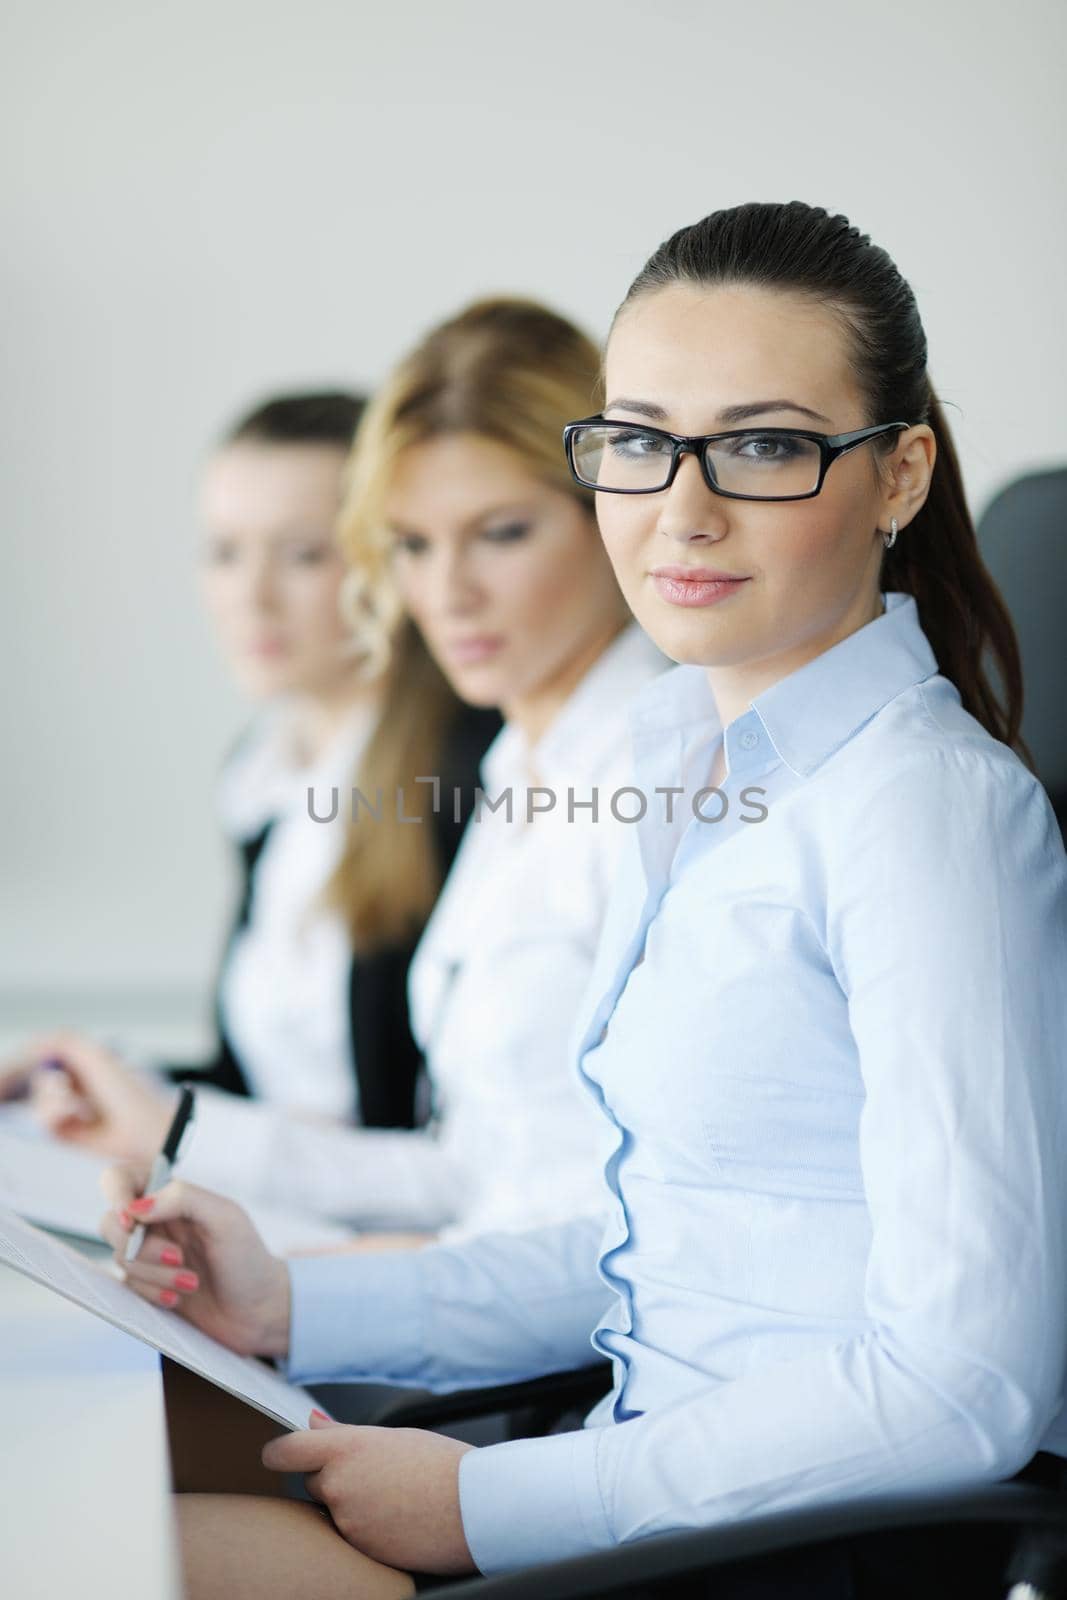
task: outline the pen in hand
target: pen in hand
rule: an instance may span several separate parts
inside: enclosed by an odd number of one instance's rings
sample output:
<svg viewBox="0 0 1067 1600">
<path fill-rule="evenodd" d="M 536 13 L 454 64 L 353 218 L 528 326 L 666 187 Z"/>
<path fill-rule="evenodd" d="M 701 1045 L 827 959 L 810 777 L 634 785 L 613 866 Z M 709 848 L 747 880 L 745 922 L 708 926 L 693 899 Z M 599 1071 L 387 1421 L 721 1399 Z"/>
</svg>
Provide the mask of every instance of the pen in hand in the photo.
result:
<svg viewBox="0 0 1067 1600">
<path fill-rule="evenodd" d="M 153 1195 L 168 1182 L 173 1168 L 177 1160 L 180 1146 L 193 1115 L 195 1100 L 193 1090 L 187 1085 L 182 1088 L 178 1105 L 160 1152 L 153 1161 L 143 1193 L 143 1198 Z M 145 1235 L 145 1226 L 138 1223 L 128 1238 L 123 1259 L 126 1264 L 136 1259 Z"/>
</svg>

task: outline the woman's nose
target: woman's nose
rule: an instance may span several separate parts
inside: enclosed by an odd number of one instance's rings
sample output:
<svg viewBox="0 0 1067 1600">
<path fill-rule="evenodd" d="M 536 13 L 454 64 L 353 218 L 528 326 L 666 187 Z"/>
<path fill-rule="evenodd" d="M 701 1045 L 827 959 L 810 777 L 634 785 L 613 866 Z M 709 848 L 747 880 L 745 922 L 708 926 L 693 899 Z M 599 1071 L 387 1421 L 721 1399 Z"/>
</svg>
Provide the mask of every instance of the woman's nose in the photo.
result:
<svg viewBox="0 0 1067 1600">
<path fill-rule="evenodd" d="M 245 594 L 247 602 L 252 608 L 259 610 L 273 610 L 277 600 L 277 587 L 276 574 L 272 564 L 266 560 L 251 564 L 246 574 Z"/>
<path fill-rule="evenodd" d="M 445 556 L 439 575 L 438 590 L 442 609 L 449 614 L 468 614 L 477 609 L 481 598 L 481 591 L 470 568 L 470 562 L 462 555 Z"/>
<path fill-rule="evenodd" d="M 728 532 L 728 501 L 710 490 L 704 480 L 698 460 L 692 455 L 686 455 L 681 461 L 673 483 L 663 494 L 656 525 L 657 532 L 672 541 L 683 544 L 716 542 Z"/>
</svg>

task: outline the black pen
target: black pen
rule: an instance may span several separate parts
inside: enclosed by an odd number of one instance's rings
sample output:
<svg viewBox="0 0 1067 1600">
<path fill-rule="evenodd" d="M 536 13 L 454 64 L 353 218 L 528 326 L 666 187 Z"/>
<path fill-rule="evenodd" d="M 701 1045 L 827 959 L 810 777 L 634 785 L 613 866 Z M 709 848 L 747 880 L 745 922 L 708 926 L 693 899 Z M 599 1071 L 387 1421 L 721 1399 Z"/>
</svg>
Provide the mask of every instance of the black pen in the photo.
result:
<svg viewBox="0 0 1067 1600">
<path fill-rule="evenodd" d="M 147 1197 L 157 1192 L 168 1181 L 177 1158 L 182 1141 L 193 1115 L 195 1100 L 193 1090 L 187 1085 L 182 1088 L 179 1102 L 159 1155 L 153 1161 L 143 1196 Z M 139 1251 L 145 1235 L 145 1227 L 139 1223 L 130 1234 L 123 1259 L 127 1264 L 135 1259 Z"/>
</svg>

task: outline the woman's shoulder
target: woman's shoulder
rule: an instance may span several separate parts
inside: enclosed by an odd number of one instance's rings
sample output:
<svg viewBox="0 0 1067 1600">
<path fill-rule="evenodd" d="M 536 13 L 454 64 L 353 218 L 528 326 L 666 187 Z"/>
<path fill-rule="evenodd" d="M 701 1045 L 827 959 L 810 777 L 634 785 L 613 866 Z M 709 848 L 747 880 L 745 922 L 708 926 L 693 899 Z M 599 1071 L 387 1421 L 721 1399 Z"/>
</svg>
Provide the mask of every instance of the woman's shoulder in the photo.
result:
<svg viewBox="0 0 1067 1600">
<path fill-rule="evenodd" d="M 977 853 L 1040 841 L 1043 848 L 1062 854 L 1062 843 L 1047 793 L 1038 778 L 1013 749 L 990 733 L 963 705 L 952 682 L 938 675 L 921 682 L 889 704 L 828 761 L 822 777 L 831 802 L 819 810 L 831 823 L 829 836 L 846 855 L 852 842 L 907 840 L 917 849 L 923 839 L 947 849 L 968 843 Z"/>
<path fill-rule="evenodd" d="M 990 733 L 978 719 L 963 707 L 957 689 L 948 679 L 936 674 L 896 697 L 854 735 L 837 754 L 836 765 L 849 769 L 852 780 L 867 792 L 892 785 L 906 775 L 914 777 L 924 773 L 941 777 L 946 784 L 959 785 L 1006 782 L 1037 784 L 1037 780 L 1014 750 Z"/>
</svg>

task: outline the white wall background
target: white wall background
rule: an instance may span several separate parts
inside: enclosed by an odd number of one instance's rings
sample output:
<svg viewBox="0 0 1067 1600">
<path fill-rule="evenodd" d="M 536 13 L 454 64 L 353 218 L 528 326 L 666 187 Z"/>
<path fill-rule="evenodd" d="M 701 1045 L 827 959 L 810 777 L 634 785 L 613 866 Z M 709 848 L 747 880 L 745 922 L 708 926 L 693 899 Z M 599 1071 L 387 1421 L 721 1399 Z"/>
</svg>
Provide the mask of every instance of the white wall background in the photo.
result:
<svg viewBox="0 0 1067 1600">
<path fill-rule="evenodd" d="M 196 609 L 192 580 L 192 492 L 200 453 L 231 412 L 278 386 L 373 382 L 424 327 L 478 292 L 518 289 L 544 297 L 601 334 L 628 281 L 663 235 L 711 209 L 751 199 L 803 199 L 843 211 L 886 246 L 915 287 L 928 330 L 934 381 L 949 399 L 975 508 L 1019 469 L 1063 458 L 1067 325 L 1062 315 L 1064 266 L 1062 63 L 1067 11 L 1052 0 L 898 0 L 891 6 L 829 0 L 718 4 L 687 0 L 540 1 L 186 0 L 9 0 L 0 81 L 0 155 L 4 212 L 0 639 L 4 650 L 0 802 L 0 995 L 10 1027 L 47 1018 L 193 1028 L 217 949 L 231 881 L 209 808 L 213 769 L 242 717 Z"/>
</svg>

